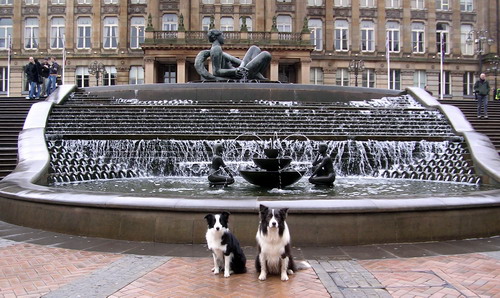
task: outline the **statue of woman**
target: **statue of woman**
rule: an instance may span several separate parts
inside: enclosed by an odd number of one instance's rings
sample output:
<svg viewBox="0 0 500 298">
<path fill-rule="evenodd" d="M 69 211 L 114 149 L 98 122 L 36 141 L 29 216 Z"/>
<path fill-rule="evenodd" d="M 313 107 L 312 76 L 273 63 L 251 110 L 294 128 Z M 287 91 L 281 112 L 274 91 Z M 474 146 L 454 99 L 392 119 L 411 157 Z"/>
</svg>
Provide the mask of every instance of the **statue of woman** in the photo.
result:
<svg viewBox="0 0 500 298">
<path fill-rule="evenodd" d="M 210 186 L 218 185 L 222 185 L 226 186 L 234 183 L 234 178 L 229 168 L 225 164 L 222 158 L 223 149 L 221 144 L 216 144 L 213 149 L 215 155 L 213 156 L 209 174 L 208 179 L 210 183 Z M 224 174 L 227 173 L 227 175 Z"/>
<path fill-rule="evenodd" d="M 318 154 L 312 164 L 313 166 L 313 173 L 309 179 L 309 182 L 313 184 L 318 185 L 333 186 L 336 177 L 333 165 L 333 162 L 331 158 L 327 153 L 328 146 L 322 142 L 319 146 Z"/>
<path fill-rule="evenodd" d="M 224 40 L 222 33 L 220 30 L 213 29 L 208 32 L 208 38 L 212 45 L 211 49 L 202 51 L 199 53 L 195 60 L 195 67 L 197 71 L 202 77 L 203 79 L 214 80 L 243 79 L 241 78 L 251 79 L 266 80 L 266 79 L 261 72 L 265 70 L 271 61 L 271 56 L 269 52 L 263 51 L 255 45 L 250 47 L 242 60 L 223 52 L 222 47 Z M 213 74 L 209 73 L 206 69 L 203 62 L 210 56 L 212 63 L 212 68 Z"/>
</svg>

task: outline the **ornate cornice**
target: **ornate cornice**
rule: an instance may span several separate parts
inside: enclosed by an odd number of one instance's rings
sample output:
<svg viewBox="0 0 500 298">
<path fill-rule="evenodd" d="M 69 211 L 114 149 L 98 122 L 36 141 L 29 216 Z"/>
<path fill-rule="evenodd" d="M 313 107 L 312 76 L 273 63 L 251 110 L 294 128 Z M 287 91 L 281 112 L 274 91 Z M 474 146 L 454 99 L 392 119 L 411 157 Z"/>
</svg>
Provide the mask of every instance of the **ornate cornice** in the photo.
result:
<svg viewBox="0 0 500 298">
<path fill-rule="evenodd" d="M 22 14 L 25 15 L 39 15 L 39 6 L 26 6 L 22 8 Z"/>
<path fill-rule="evenodd" d="M 352 10 L 349 8 L 335 8 L 334 11 L 334 17 L 351 17 L 352 14 Z"/>
<path fill-rule="evenodd" d="M 375 8 L 363 8 L 361 9 L 360 10 L 360 17 L 365 18 L 376 18 L 378 14 L 377 13 L 377 9 Z"/>
<path fill-rule="evenodd" d="M 48 10 L 48 13 L 51 14 L 65 14 L 66 12 L 66 6 L 50 6 Z"/>
<path fill-rule="evenodd" d="M 77 6 L 75 10 L 75 14 L 88 14 L 92 13 L 92 6 Z"/>
<path fill-rule="evenodd" d="M 234 7 L 232 6 L 221 6 L 221 13 L 224 14 L 233 14 L 234 12 Z"/>
<path fill-rule="evenodd" d="M 466 13 L 462 12 L 461 15 L 461 21 L 464 22 L 476 22 L 477 17 L 476 13 Z"/>
<path fill-rule="evenodd" d="M 105 6 L 101 6 L 101 13 L 104 14 L 119 14 L 120 10 L 118 5 L 103 5 Z"/>
<path fill-rule="evenodd" d="M 240 6 L 240 14 L 253 14 L 253 11 L 254 7 L 250 5 L 242 5 L 244 6 Z"/>
<path fill-rule="evenodd" d="M 321 7 L 308 7 L 308 15 L 313 16 L 324 16 L 325 14 L 325 8 Z"/>
<path fill-rule="evenodd" d="M 211 5 L 203 5 L 201 11 L 204 14 L 214 14 L 215 12 L 215 6 Z"/>
<path fill-rule="evenodd" d="M 13 14 L 13 7 L 0 7 L 0 15 L 12 16 Z"/>
<path fill-rule="evenodd" d="M 423 10 L 412 10 L 411 13 L 411 19 L 427 19 L 427 11 Z"/>
<path fill-rule="evenodd" d="M 169 3 L 160 3 L 160 10 L 164 11 L 165 10 L 174 10 L 178 11 L 179 9 L 179 3 L 167 2 Z"/>
<path fill-rule="evenodd" d="M 386 12 L 386 18 L 393 19 L 402 19 L 403 13 L 402 9 L 387 9 Z"/>
<path fill-rule="evenodd" d="M 452 21 L 452 12 L 450 11 L 439 11 L 437 12 L 436 13 L 436 20 L 439 21 Z"/>
<path fill-rule="evenodd" d="M 291 3 L 277 3 L 276 6 L 276 12 L 294 12 L 295 10 L 295 5 Z"/>
<path fill-rule="evenodd" d="M 131 14 L 146 14 L 146 7 L 148 7 L 144 4 L 130 4 L 128 8 L 128 13 Z"/>
</svg>

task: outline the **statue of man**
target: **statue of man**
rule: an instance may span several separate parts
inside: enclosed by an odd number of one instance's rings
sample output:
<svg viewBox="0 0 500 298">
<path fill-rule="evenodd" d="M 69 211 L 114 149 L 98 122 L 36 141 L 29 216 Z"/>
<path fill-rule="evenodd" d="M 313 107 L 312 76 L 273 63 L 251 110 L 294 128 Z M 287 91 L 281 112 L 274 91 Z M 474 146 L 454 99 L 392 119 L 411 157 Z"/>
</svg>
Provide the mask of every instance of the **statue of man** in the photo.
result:
<svg viewBox="0 0 500 298">
<path fill-rule="evenodd" d="M 241 78 L 251 79 L 266 80 L 266 79 L 261 72 L 265 70 L 271 61 L 271 55 L 266 51 L 261 51 L 261 49 L 255 45 L 250 47 L 242 60 L 223 52 L 222 47 L 224 41 L 221 30 L 212 29 L 208 33 L 208 38 L 212 45 L 210 50 L 201 51 L 196 58 L 195 63 L 195 67 L 197 71 L 202 77 L 203 79 L 212 80 L 243 79 Z M 209 56 L 212 61 L 212 66 L 213 74 L 210 74 L 206 69 L 203 63 Z"/>
<path fill-rule="evenodd" d="M 222 185 L 226 186 L 234 183 L 234 178 L 229 168 L 225 164 L 222 158 L 223 149 L 221 144 L 216 144 L 213 149 L 214 153 L 210 170 L 208 178 L 211 186 L 218 185 Z M 223 169 L 227 174 L 226 176 L 223 172 Z"/>
<path fill-rule="evenodd" d="M 332 186 L 334 182 L 336 177 L 333 165 L 333 162 L 331 158 L 327 153 L 328 146 L 322 142 L 319 146 L 318 154 L 312 164 L 313 166 L 313 172 L 309 180 L 310 183 L 317 185 Z"/>
</svg>

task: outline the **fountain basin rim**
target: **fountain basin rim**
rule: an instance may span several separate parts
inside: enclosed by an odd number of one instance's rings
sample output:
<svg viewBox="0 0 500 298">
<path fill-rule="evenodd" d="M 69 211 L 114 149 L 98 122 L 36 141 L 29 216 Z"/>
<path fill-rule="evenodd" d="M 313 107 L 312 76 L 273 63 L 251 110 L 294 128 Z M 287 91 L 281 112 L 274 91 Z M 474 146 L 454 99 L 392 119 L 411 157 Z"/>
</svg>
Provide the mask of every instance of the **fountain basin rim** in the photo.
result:
<svg viewBox="0 0 500 298">
<path fill-rule="evenodd" d="M 292 213 L 370 213 L 433 210 L 443 210 L 476 208 L 500 206 L 500 189 L 481 191 L 452 196 L 415 196 L 411 198 L 393 199 L 372 199 L 368 198 L 356 200 L 339 199 L 335 200 L 323 200 L 302 198 L 302 200 L 266 200 L 268 197 L 257 197 L 249 199 L 193 199 L 180 197 L 143 197 L 112 193 L 105 193 L 78 191 L 68 191 L 50 187 L 13 181 L 7 177 L 0 182 L 0 198 L 24 201 L 32 201 L 44 204 L 126 209 L 191 211 L 203 211 L 214 212 L 222 210 L 245 212 L 257 212 L 260 204 L 264 204 L 275 207 L 288 207 Z"/>
</svg>

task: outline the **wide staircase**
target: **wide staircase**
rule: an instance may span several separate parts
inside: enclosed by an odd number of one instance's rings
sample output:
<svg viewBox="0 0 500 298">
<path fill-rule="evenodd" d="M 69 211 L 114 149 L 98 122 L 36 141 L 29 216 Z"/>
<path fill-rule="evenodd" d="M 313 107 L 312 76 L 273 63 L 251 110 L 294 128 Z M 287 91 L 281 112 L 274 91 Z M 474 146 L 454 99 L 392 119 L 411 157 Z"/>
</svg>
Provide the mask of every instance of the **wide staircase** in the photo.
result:
<svg viewBox="0 0 500 298">
<path fill-rule="evenodd" d="M 13 171 L 17 164 L 18 140 L 18 136 L 23 127 L 27 115 L 31 106 L 36 101 L 30 101 L 23 98 L 1 98 L 0 101 L 0 180 Z"/>
<path fill-rule="evenodd" d="M 477 118 L 477 105 L 476 101 L 472 100 L 444 100 L 439 102 L 443 104 L 448 104 L 453 105 L 459 108 L 463 113 L 471 124 L 475 130 L 488 136 L 498 152 L 500 153 L 500 101 L 489 101 L 488 106 L 488 119 L 482 118 Z"/>
</svg>

